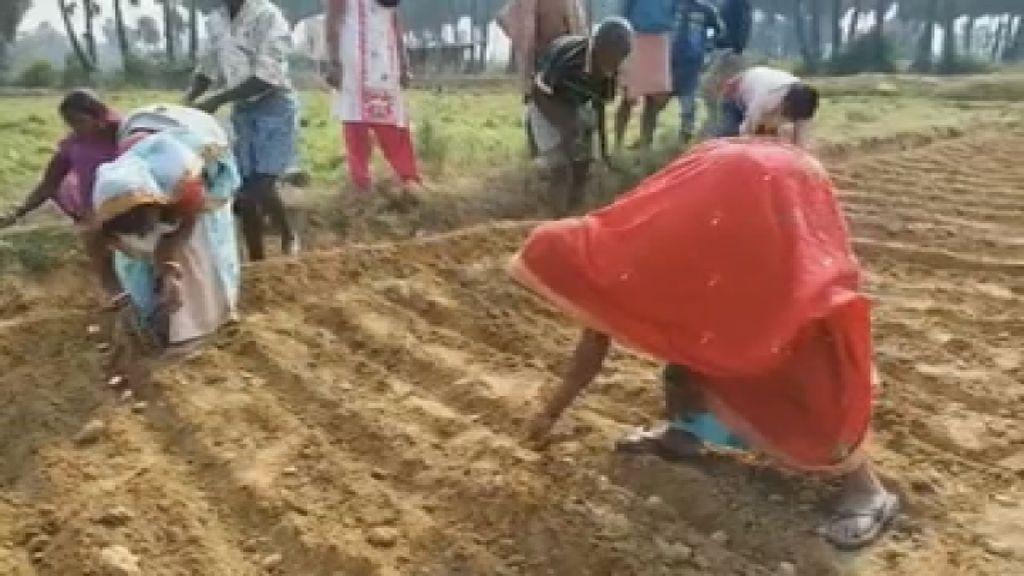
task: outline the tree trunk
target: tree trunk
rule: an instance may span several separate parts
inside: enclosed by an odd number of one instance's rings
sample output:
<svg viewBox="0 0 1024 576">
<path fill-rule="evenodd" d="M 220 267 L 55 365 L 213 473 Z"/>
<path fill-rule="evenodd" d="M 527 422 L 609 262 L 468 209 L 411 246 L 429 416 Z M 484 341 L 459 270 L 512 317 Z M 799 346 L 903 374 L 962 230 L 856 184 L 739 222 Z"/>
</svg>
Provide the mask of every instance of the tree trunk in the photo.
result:
<svg viewBox="0 0 1024 576">
<path fill-rule="evenodd" d="M 8 75 L 10 71 L 9 52 L 9 43 L 0 37 L 0 83 L 5 83 L 9 82 Z"/>
<path fill-rule="evenodd" d="M 1004 29 L 1006 24 L 1004 16 L 998 19 L 998 25 L 995 32 L 990 49 L 990 59 L 993 61 L 997 61 L 1000 59 L 1001 41 L 1004 34 Z"/>
<path fill-rule="evenodd" d="M 920 37 L 916 56 L 912 67 L 914 71 L 925 73 L 931 72 L 933 68 L 933 56 L 934 38 L 936 23 L 938 16 L 938 4 L 939 0 L 928 0 L 928 6 L 925 27 Z"/>
<path fill-rule="evenodd" d="M 66 34 L 73 49 L 83 68 L 87 73 L 91 73 L 94 69 L 94 63 L 84 49 L 78 35 L 73 26 L 67 4 L 67 0 L 58 0 L 58 5 L 61 12 Z"/>
<path fill-rule="evenodd" d="M 850 20 L 848 25 L 847 36 L 847 43 L 852 42 L 855 38 L 861 15 L 863 11 L 863 0 L 855 0 L 854 3 Z"/>
<path fill-rule="evenodd" d="M 957 4 L 956 0 L 946 0 L 945 3 L 943 17 L 943 38 L 942 63 L 944 71 L 949 72 L 953 72 L 957 61 L 957 52 L 955 28 L 955 22 L 957 14 Z"/>
<path fill-rule="evenodd" d="M 816 62 L 820 61 L 823 51 L 822 47 L 821 20 L 821 13 L 822 3 L 826 0 L 807 0 L 810 4 L 810 37 L 809 35 L 811 53 Z"/>
<path fill-rule="evenodd" d="M 189 37 L 189 57 L 194 66 L 198 58 L 199 34 L 198 30 L 199 26 L 199 19 L 198 0 L 190 0 Z"/>
<path fill-rule="evenodd" d="M 793 0 L 792 11 L 792 20 L 800 53 L 803 59 L 807 71 L 811 73 L 816 72 L 816 68 L 817 62 L 807 34 L 806 25 L 804 14 L 804 0 Z"/>
<path fill-rule="evenodd" d="M 128 72 L 130 68 L 131 56 L 130 48 L 125 25 L 123 10 L 123 0 L 114 0 L 113 4 L 114 10 L 114 18 L 118 43 L 122 59 L 122 66 L 125 72 Z"/>
<path fill-rule="evenodd" d="M 84 29 L 85 31 L 83 36 L 87 53 L 90 59 L 93 63 L 97 62 L 96 42 L 94 28 L 94 19 L 96 7 L 93 0 L 82 0 L 81 7 L 84 20 Z"/>
<path fill-rule="evenodd" d="M 833 0 L 832 5 L 832 36 L 831 57 L 835 58 L 841 51 L 843 37 L 842 25 L 841 21 L 844 14 L 843 7 L 843 0 Z"/>
<path fill-rule="evenodd" d="M 484 7 L 485 12 L 481 15 L 481 24 L 480 28 L 481 32 L 481 50 L 479 64 L 479 72 L 484 73 L 487 71 L 489 44 L 489 22 L 487 19 L 486 4 Z"/>
<path fill-rule="evenodd" d="M 965 25 L 963 41 L 963 53 L 969 57 L 973 55 L 974 49 L 974 32 L 976 24 L 976 16 L 969 15 Z"/>
<path fill-rule="evenodd" d="M 163 0 L 163 6 L 165 44 L 166 59 L 168 63 L 174 63 L 176 59 L 175 38 L 176 34 L 175 19 L 175 13 L 173 4 L 174 0 Z"/>
<path fill-rule="evenodd" d="M 1003 54 L 1003 60 L 1007 62 L 1014 62 L 1019 61 L 1024 51 L 1024 16 L 1017 15 L 1014 19 L 1016 26 L 1012 28 L 1015 30 L 1012 34 L 1012 41 L 1009 28 L 1006 35 L 1007 41 Z"/>
<path fill-rule="evenodd" d="M 877 65 L 880 71 L 886 67 L 885 48 L 885 18 L 887 14 L 890 0 L 877 0 L 875 15 L 875 28 L 874 33 L 875 37 L 876 59 Z"/>
</svg>

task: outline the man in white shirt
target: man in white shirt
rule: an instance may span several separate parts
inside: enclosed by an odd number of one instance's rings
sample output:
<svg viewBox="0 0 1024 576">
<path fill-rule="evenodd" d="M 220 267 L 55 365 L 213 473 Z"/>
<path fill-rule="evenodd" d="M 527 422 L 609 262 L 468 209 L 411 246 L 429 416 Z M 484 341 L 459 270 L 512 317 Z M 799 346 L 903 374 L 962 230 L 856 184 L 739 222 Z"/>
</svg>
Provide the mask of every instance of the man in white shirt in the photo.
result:
<svg viewBox="0 0 1024 576">
<path fill-rule="evenodd" d="M 817 90 L 797 77 L 785 71 L 767 67 L 754 67 L 737 75 L 726 84 L 722 106 L 722 126 L 717 136 L 724 137 L 746 135 L 786 136 L 796 145 L 806 148 L 809 142 L 810 127 L 819 105 L 819 95 Z"/>
<path fill-rule="evenodd" d="M 298 103 L 288 75 L 288 57 L 292 47 L 290 26 L 279 8 L 268 0 L 223 0 L 223 6 L 208 17 L 209 46 L 199 62 L 192 85 L 185 96 L 186 101 L 199 109 L 212 114 L 223 105 L 233 103 L 232 123 L 235 139 L 235 154 L 243 180 L 237 203 L 250 260 L 264 259 L 263 223 L 265 213 L 281 229 L 282 252 L 294 255 L 298 250 L 298 237 L 292 227 L 277 188 L 278 179 L 286 173 L 295 155 Z M 204 96 L 216 81 L 224 88 Z"/>
</svg>

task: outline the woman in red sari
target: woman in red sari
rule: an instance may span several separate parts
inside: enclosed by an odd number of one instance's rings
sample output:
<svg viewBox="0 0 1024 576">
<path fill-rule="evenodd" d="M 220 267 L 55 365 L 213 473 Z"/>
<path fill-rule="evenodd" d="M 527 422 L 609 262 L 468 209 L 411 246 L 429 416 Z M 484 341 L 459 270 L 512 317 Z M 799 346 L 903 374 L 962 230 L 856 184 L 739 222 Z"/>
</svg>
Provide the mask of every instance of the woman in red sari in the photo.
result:
<svg viewBox="0 0 1024 576">
<path fill-rule="evenodd" d="M 834 516 L 820 533 L 839 548 L 858 548 L 874 541 L 898 511 L 898 499 L 882 486 L 865 453 L 871 417 L 872 373 L 869 301 L 859 292 L 860 270 L 852 251 L 846 225 L 827 174 L 814 158 L 793 146 L 769 139 L 734 139 L 711 142 L 682 157 L 612 205 L 580 218 L 548 223 L 534 231 L 511 266 L 514 278 L 585 325 L 568 375 L 530 425 L 530 438 L 542 442 L 563 412 L 597 375 L 613 340 L 670 364 L 665 392 L 670 425 L 622 440 L 620 449 L 678 457 L 698 455 L 705 442 L 758 449 L 799 470 L 843 476 L 844 489 Z"/>
</svg>

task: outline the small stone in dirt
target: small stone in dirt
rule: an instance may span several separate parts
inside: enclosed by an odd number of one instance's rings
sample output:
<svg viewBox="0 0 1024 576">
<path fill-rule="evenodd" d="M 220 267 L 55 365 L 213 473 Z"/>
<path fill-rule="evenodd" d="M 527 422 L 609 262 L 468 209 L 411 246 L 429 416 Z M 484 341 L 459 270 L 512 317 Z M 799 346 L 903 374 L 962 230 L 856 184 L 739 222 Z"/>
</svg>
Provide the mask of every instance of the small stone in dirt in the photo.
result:
<svg viewBox="0 0 1024 576">
<path fill-rule="evenodd" d="M 780 563 L 778 573 L 781 576 L 797 576 L 797 568 L 793 563 L 784 561 Z"/>
<path fill-rule="evenodd" d="M 102 549 L 100 553 L 100 560 L 105 570 L 103 574 L 111 576 L 137 576 L 142 574 L 139 564 L 139 558 L 135 555 L 126 547 L 119 545 L 114 545 Z"/>
<path fill-rule="evenodd" d="M 694 555 L 691 560 L 691 564 L 696 568 L 700 570 L 705 571 L 709 570 L 711 566 L 710 562 L 704 557 L 700 555 Z"/>
<path fill-rule="evenodd" d="M 398 540 L 398 533 L 394 528 L 386 527 L 374 527 L 368 531 L 366 537 L 368 543 L 375 547 L 382 548 L 389 548 L 395 546 Z"/>
<path fill-rule="evenodd" d="M 132 412 L 138 414 L 144 413 L 148 407 L 148 403 L 143 401 L 133 403 L 132 408 Z"/>
<path fill-rule="evenodd" d="M 711 540 L 721 545 L 727 544 L 729 539 L 728 535 L 723 531 L 715 531 L 710 537 Z"/>
<path fill-rule="evenodd" d="M 1004 542 L 998 540 L 988 539 L 984 542 L 984 549 L 993 555 L 1005 558 L 1009 558 L 1014 556 L 1014 551 L 1013 547 Z"/>
<path fill-rule="evenodd" d="M 667 543 L 659 540 L 658 545 L 662 554 L 666 560 L 673 564 L 682 563 L 689 561 L 693 555 L 692 549 L 687 545 L 677 542 Z"/>
<path fill-rule="evenodd" d="M 100 326 L 96 324 L 91 324 L 87 326 L 86 330 L 88 334 L 93 335 L 99 334 L 101 330 Z"/>
<path fill-rule="evenodd" d="M 107 429 L 106 425 L 102 420 L 94 419 L 85 424 L 74 438 L 74 442 L 79 445 L 84 445 L 91 444 L 99 440 L 101 436 L 105 433 Z"/>
<path fill-rule="evenodd" d="M 665 503 L 659 496 L 655 495 L 650 495 L 646 500 L 646 504 L 650 507 L 655 508 L 660 507 Z"/>
<path fill-rule="evenodd" d="M 96 344 L 96 348 L 97 352 L 102 353 L 106 353 L 110 351 L 112 347 L 110 343 L 105 342 L 101 342 Z"/>
<path fill-rule="evenodd" d="M 992 498 L 995 502 L 1004 506 L 1013 506 L 1018 503 L 1011 497 L 1004 494 L 997 494 L 992 496 Z"/>
<path fill-rule="evenodd" d="M 294 466 L 288 466 L 282 470 L 283 474 L 291 476 L 296 475 L 298 472 L 298 468 Z"/>
<path fill-rule="evenodd" d="M 261 565 L 264 569 L 268 570 L 272 570 L 281 565 L 284 559 L 282 554 L 278 553 L 274 553 L 267 556 L 261 561 Z"/>
<path fill-rule="evenodd" d="M 126 402 L 124 403 L 131 402 L 134 398 L 134 394 L 132 390 L 125 390 L 121 393 L 120 398 L 121 402 Z"/>
<path fill-rule="evenodd" d="M 135 516 L 133 512 L 125 507 L 121 506 L 115 506 L 105 512 L 96 519 L 98 523 L 110 526 L 120 526 L 132 520 Z"/>
<path fill-rule="evenodd" d="M 119 375 L 115 375 L 108 378 L 107 385 L 111 388 L 117 388 L 121 386 L 125 380 L 123 376 Z"/>
</svg>

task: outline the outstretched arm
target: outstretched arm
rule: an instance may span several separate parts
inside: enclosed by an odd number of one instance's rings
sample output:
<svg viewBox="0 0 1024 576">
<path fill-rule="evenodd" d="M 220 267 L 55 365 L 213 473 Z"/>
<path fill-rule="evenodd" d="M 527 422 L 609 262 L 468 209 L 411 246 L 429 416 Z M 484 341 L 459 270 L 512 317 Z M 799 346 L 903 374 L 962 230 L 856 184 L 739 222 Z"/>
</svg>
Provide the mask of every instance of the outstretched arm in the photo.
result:
<svg viewBox="0 0 1024 576">
<path fill-rule="evenodd" d="M 606 335 L 590 329 L 584 329 L 577 344 L 570 368 L 561 384 L 547 402 L 542 412 L 535 417 L 528 432 L 528 440 L 535 442 L 543 442 L 562 414 L 573 402 L 593 381 L 602 368 L 610 347 L 610 338 Z"/>
<path fill-rule="evenodd" d="M 38 208 L 57 193 L 64 179 L 70 171 L 70 164 L 67 159 L 62 153 L 58 152 L 52 158 L 45 171 L 42 179 L 36 187 L 15 211 L 7 216 L 0 219 L 0 227 L 10 226 L 31 212 Z"/>
</svg>

